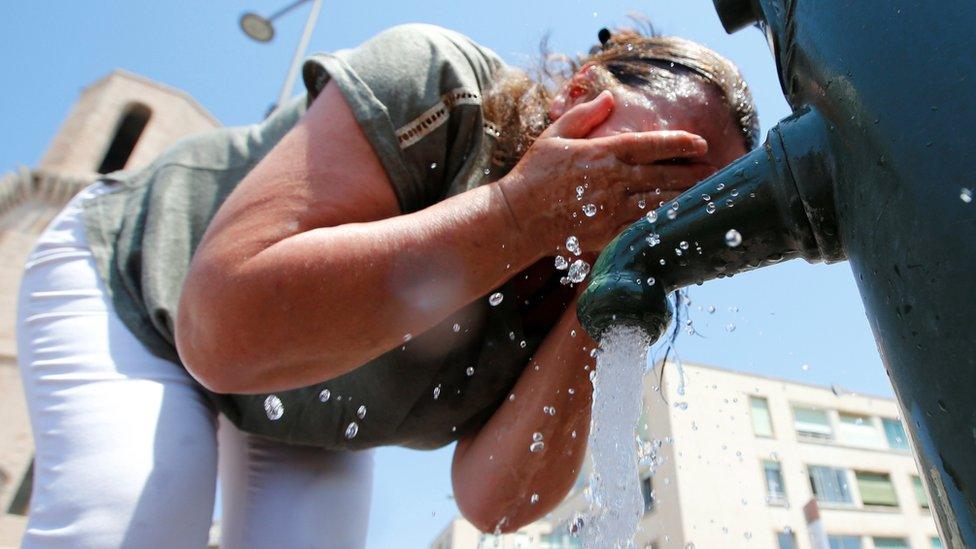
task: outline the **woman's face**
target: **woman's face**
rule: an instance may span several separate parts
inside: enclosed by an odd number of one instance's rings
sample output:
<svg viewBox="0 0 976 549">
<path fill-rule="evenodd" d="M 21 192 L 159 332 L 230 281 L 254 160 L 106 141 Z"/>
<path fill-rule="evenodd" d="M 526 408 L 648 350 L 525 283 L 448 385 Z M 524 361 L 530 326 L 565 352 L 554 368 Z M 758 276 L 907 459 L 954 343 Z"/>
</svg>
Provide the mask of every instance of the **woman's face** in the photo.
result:
<svg viewBox="0 0 976 549">
<path fill-rule="evenodd" d="M 665 130 L 684 130 L 701 136 L 709 143 L 708 153 L 693 162 L 706 164 L 717 170 L 727 165 L 747 152 L 742 131 L 735 122 L 721 93 L 716 87 L 695 77 L 678 77 L 675 92 L 667 95 L 651 95 L 627 86 L 618 86 L 611 90 L 615 100 L 614 110 L 604 122 L 590 133 L 587 137 L 600 137 L 625 132 Z M 575 77 L 557 96 L 550 111 L 550 116 L 553 120 L 573 106 L 592 99 L 591 94 L 574 93 Z M 587 77 L 584 70 L 581 77 Z"/>
</svg>

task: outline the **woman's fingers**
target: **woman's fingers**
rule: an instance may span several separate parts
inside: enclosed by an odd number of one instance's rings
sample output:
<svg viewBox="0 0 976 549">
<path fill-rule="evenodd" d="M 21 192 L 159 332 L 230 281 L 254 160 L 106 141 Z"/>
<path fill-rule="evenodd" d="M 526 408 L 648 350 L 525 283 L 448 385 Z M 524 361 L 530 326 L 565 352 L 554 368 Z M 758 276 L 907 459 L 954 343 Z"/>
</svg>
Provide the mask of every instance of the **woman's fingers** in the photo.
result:
<svg viewBox="0 0 976 549">
<path fill-rule="evenodd" d="M 614 104 L 613 95 L 608 91 L 604 91 L 592 100 L 575 106 L 560 117 L 544 132 L 547 137 L 559 137 L 573 139 L 583 138 L 606 119 L 612 111 Z"/>
<path fill-rule="evenodd" d="M 622 162 L 633 165 L 650 164 L 654 162 L 675 158 L 690 158 L 704 155 L 709 150 L 706 140 L 694 134 L 683 131 L 653 131 L 651 132 L 628 132 L 606 137 L 594 138 L 588 141 L 592 144 L 610 151 Z"/>
</svg>

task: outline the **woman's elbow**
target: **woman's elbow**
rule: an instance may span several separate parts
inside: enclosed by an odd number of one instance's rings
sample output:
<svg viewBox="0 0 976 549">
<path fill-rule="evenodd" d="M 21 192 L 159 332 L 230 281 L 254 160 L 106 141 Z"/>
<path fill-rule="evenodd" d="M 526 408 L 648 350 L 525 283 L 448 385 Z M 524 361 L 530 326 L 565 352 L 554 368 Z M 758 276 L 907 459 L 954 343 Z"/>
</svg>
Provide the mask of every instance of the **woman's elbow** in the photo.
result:
<svg viewBox="0 0 976 549">
<path fill-rule="evenodd" d="M 202 292 L 198 285 L 188 284 L 184 286 L 177 313 L 174 331 L 176 350 L 185 368 L 199 383 L 212 392 L 245 394 L 262 392 L 257 371 L 261 366 L 256 356 L 247 357 L 250 342 L 261 339 L 247 337 L 247 328 L 242 325 L 240 315 L 229 314 L 227 305 L 213 292 Z"/>
</svg>

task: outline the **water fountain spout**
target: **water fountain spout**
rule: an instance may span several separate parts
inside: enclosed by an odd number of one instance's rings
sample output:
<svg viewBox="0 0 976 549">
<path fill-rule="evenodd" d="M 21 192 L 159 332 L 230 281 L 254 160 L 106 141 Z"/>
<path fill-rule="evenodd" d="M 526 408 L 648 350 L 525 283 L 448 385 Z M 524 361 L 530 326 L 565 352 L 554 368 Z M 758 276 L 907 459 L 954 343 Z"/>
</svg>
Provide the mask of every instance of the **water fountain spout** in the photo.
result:
<svg viewBox="0 0 976 549">
<path fill-rule="evenodd" d="M 666 295 L 673 290 L 801 256 L 811 262 L 844 260 L 838 236 L 833 205 L 833 171 L 823 118 L 815 110 L 807 109 L 787 119 L 771 131 L 764 145 L 651 214 L 653 222 L 646 218 L 621 233 L 601 255 L 588 291 L 580 301 L 579 316 L 590 334 L 598 337 L 613 324 L 635 325 L 656 338 L 672 318 Z"/>
<path fill-rule="evenodd" d="M 678 198 L 676 216 L 669 216 L 670 203 L 657 211 L 657 221 L 642 220 L 624 231 L 607 247 L 594 267 L 592 284 L 579 301 L 579 315 L 588 331 L 598 337 L 613 323 L 637 325 L 653 336 L 659 335 L 672 315 L 664 296 L 680 287 L 798 257 L 813 261 L 849 260 L 877 343 L 900 405 L 943 541 L 947 547 L 976 547 L 976 340 L 976 300 L 974 294 L 976 215 L 976 146 L 970 134 L 976 126 L 976 10 L 971 0 L 860 2 L 820 2 L 813 0 L 713 0 L 723 24 L 730 33 L 754 24 L 763 29 L 773 52 L 783 92 L 795 112 L 771 131 L 765 144 Z"/>
</svg>

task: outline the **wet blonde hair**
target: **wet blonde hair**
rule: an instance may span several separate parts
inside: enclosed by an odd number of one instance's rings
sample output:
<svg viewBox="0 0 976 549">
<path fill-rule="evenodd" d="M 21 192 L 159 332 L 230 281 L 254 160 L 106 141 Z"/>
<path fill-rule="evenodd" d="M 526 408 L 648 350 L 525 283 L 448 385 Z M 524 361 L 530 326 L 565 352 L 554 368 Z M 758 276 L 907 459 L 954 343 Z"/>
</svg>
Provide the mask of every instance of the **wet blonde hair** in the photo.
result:
<svg viewBox="0 0 976 549">
<path fill-rule="evenodd" d="M 496 82 L 485 98 L 483 106 L 486 119 L 500 128 L 501 134 L 495 156 L 495 164 L 512 167 L 550 123 L 548 111 L 556 91 L 584 66 L 589 66 L 593 76 L 586 81 L 591 88 L 587 92 L 596 92 L 622 85 L 654 95 L 673 93 L 684 78 L 698 79 L 717 88 L 726 102 L 730 113 L 742 133 L 747 151 L 757 145 L 759 134 L 757 113 L 748 87 L 733 63 L 705 46 L 682 38 L 657 35 L 648 23 L 643 30 L 627 28 L 611 33 L 603 28 L 600 33 L 601 44 L 592 48 L 588 55 L 574 58 L 549 54 L 543 40 L 542 61 L 535 71 L 535 79 L 522 70 L 508 69 Z"/>
</svg>

